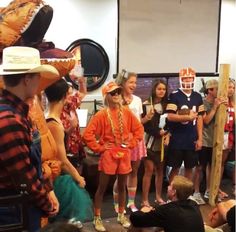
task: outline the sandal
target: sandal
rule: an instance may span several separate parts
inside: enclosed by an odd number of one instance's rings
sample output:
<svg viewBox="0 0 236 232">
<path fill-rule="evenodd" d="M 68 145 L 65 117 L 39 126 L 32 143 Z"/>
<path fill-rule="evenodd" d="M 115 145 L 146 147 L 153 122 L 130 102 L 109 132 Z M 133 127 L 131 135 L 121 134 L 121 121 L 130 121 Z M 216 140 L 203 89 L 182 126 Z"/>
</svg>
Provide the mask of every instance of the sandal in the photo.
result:
<svg viewBox="0 0 236 232">
<path fill-rule="evenodd" d="M 220 189 L 218 194 L 221 199 L 224 199 L 229 197 L 229 195 L 225 192 L 221 190 Z"/>
<path fill-rule="evenodd" d="M 159 200 L 155 200 L 155 203 L 159 205 L 162 205 L 168 203 L 166 202 L 161 198 Z"/>
<path fill-rule="evenodd" d="M 150 209 L 154 209 L 153 208 L 149 203 L 150 202 L 144 202 L 142 203 L 141 204 L 141 210 L 145 207 Z"/>
<path fill-rule="evenodd" d="M 153 207 L 148 203 L 150 202 L 142 202 L 141 205 L 141 207 Z"/>
</svg>

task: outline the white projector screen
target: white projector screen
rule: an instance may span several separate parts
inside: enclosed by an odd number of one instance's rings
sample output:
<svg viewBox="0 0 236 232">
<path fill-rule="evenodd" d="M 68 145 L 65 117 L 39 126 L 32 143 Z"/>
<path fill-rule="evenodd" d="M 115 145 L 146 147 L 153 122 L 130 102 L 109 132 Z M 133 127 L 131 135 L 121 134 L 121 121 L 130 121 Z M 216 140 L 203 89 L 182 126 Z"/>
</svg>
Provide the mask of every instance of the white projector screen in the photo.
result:
<svg viewBox="0 0 236 232">
<path fill-rule="evenodd" d="M 119 45 L 118 67 L 119 71 L 124 68 L 130 71 L 143 74 L 148 73 L 178 73 L 180 68 L 191 66 L 199 73 L 217 73 L 218 63 L 218 47 L 220 11 L 221 0 L 126 0 L 119 0 Z"/>
</svg>

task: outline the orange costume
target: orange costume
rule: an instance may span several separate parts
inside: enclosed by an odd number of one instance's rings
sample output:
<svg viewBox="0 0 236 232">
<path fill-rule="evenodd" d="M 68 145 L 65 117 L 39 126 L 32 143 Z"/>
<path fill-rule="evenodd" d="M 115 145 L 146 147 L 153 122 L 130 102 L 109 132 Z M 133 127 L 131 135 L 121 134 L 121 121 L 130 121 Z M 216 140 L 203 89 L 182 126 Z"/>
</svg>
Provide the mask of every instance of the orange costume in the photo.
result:
<svg viewBox="0 0 236 232">
<path fill-rule="evenodd" d="M 143 139 L 144 130 L 142 125 L 129 109 L 124 107 L 112 109 L 105 108 L 96 113 L 85 130 L 83 134 L 83 138 L 86 144 L 89 148 L 95 152 L 102 153 L 99 162 L 99 171 L 102 171 L 106 174 L 112 175 L 117 174 L 128 174 L 131 170 L 130 149 L 136 146 L 138 141 Z M 113 145 L 111 149 L 107 150 L 105 148 L 105 143 L 109 143 Z M 127 149 L 122 148 L 122 144 L 127 144 Z M 115 157 L 114 154 L 118 155 L 116 153 L 125 155 Z"/>
<path fill-rule="evenodd" d="M 48 129 L 44 114 L 37 96 L 33 97 L 35 98 L 29 100 L 28 103 L 30 107 L 29 114 L 29 115 L 33 123 L 37 128 L 39 131 L 41 140 L 42 158 L 41 156 L 42 162 L 42 166 L 44 179 L 49 179 L 52 183 L 55 179 L 56 177 L 60 175 L 61 171 L 61 163 L 57 158 L 56 156 L 57 152 L 57 146 L 55 141 L 49 129 Z"/>
</svg>

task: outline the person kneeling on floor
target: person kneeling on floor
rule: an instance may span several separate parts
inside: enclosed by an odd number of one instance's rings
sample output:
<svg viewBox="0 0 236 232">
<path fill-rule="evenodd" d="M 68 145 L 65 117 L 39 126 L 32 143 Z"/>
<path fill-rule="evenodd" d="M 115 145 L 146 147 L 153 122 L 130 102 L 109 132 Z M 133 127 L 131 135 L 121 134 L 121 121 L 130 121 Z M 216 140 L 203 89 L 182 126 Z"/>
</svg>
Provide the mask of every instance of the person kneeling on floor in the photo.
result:
<svg viewBox="0 0 236 232">
<path fill-rule="evenodd" d="M 133 227 L 128 231 L 136 231 L 136 228 L 141 227 L 162 227 L 165 232 L 184 232 L 188 231 L 195 232 L 204 232 L 204 224 L 202 216 L 197 203 L 188 198 L 193 192 L 193 184 L 190 180 L 183 176 L 176 175 L 173 180 L 168 187 L 168 191 L 167 193 L 168 197 L 171 202 L 163 205 L 156 206 L 156 208 L 144 207 L 139 211 L 130 214 L 130 221 Z"/>
<path fill-rule="evenodd" d="M 234 232 L 235 230 L 235 217 L 236 201 L 235 199 L 231 199 L 226 201 L 218 203 L 213 209 L 210 213 L 209 216 L 209 220 L 208 225 L 205 225 L 205 232 Z"/>
</svg>

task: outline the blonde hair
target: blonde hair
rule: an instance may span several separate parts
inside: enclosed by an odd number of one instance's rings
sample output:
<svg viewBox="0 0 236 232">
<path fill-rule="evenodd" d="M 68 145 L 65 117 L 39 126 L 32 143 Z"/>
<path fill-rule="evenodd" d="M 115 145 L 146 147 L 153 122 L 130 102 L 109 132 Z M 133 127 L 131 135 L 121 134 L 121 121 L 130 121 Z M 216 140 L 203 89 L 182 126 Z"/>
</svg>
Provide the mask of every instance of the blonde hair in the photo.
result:
<svg viewBox="0 0 236 232">
<path fill-rule="evenodd" d="M 127 80 L 131 79 L 129 78 L 135 76 L 137 79 L 137 74 L 133 72 L 127 72 L 127 78 L 122 78 L 120 85 L 121 86 L 123 86 L 127 81 Z"/>
<path fill-rule="evenodd" d="M 187 178 L 183 176 L 179 175 L 175 176 L 172 182 L 173 187 L 176 191 L 176 195 L 179 201 L 180 200 L 186 200 L 193 192 L 193 182 Z"/>
<path fill-rule="evenodd" d="M 229 99 L 230 102 L 234 105 L 235 105 L 235 91 L 234 93 Z M 233 79 L 229 79 L 229 85 L 231 82 L 234 86 L 235 88 L 235 80 Z"/>
<path fill-rule="evenodd" d="M 124 69 L 122 69 L 122 71 L 116 75 L 116 80 L 114 81 L 118 84 L 116 85 L 123 86 L 126 81 L 132 76 L 138 77 L 137 76 L 137 74 L 133 72 L 129 72 Z"/>
<path fill-rule="evenodd" d="M 115 128 L 113 123 L 113 119 L 111 117 L 109 107 L 109 100 L 107 98 L 107 93 L 104 97 L 104 101 L 103 104 L 106 108 L 107 114 L 111 127 L 113 135 L 115 139 L 116 144 L 117 143 L 115 135 Z M 123 107 L 121 103 L 118 104 L 119 110 L 118 115 L 119 127 L 121 139 L 121 143 L 125 142 L 123 140 L 124 121 L 123 123 Z"/>
</svg>

